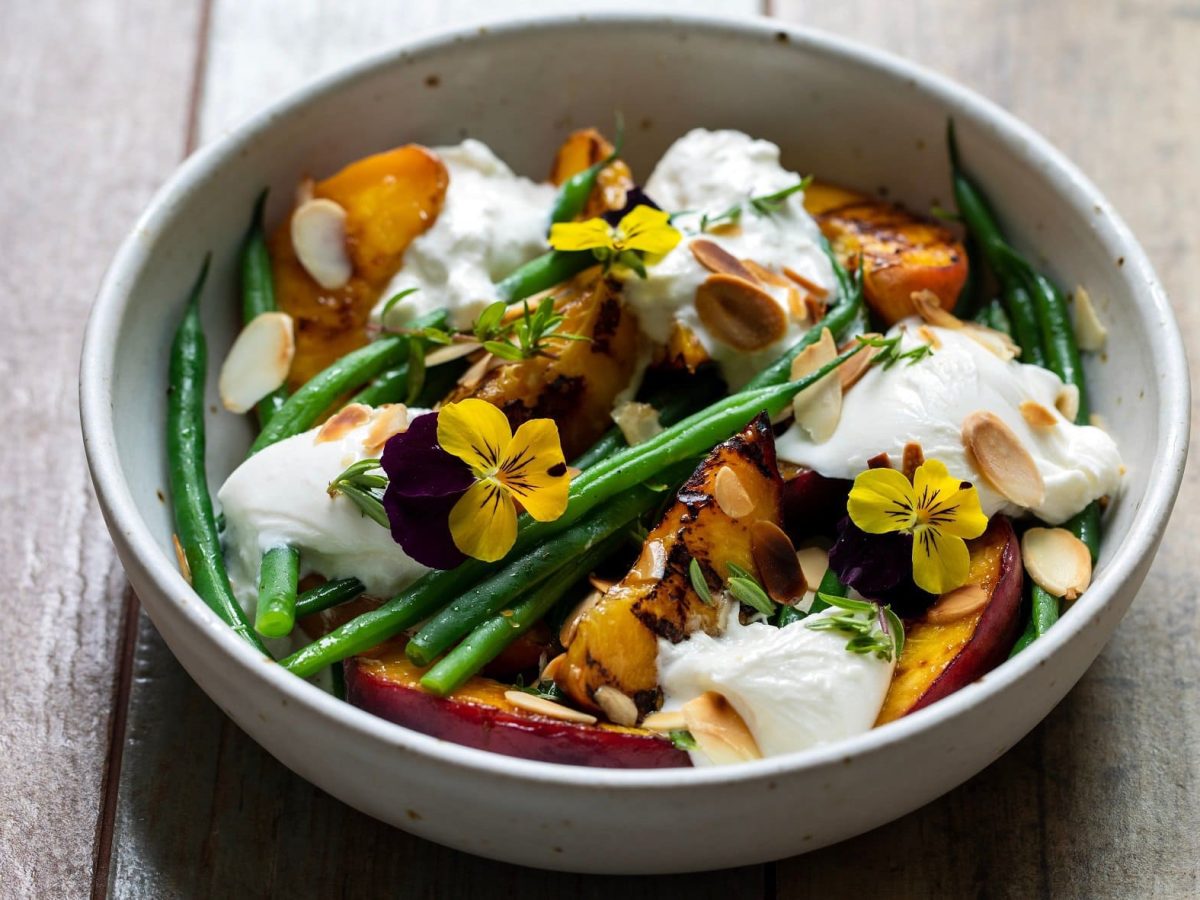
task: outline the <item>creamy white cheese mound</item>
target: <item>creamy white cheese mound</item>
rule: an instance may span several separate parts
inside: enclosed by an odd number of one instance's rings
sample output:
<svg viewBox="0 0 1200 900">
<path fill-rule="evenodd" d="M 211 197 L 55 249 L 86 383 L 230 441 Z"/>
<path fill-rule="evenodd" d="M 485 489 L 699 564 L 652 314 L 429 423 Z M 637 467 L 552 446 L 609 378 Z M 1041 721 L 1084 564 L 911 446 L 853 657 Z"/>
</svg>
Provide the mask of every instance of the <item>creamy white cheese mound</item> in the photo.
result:
<svg viewBox="0 0 1200 900">
<path fill-rule="evenodd" d="M 429 570 L 408 557 L 392 539 L 389 530 L 364 515 L 354 503 L 342 495 L 328 496 L 327 485 L 351 464 L 370 455 L 363 446 L 371 427 L 370 421 L 333 440 L 317 442 L 318 428 L 270 445 L 247 459 L 229 476 L 217 495 L 225 517 L 226 555 L 235 592 L 242 603 L 253 605 L 262 553 L 284 543 L 299 548 L 302 574 L 317 573 L 329 579 L 358 577 L 371 595 L 385 597 L 397 593 Z M 409 421 L 428 410 L 409 409 Z"/>
<path fill-rule="evenodd" d="M 399 291 L 415 287 L 419 290 L 389 312 L 389 321 L 398 321 L 443 307 L 450 310 L 453 327 L 467 330 L 483 307 L 497 299 L 493 283 L 544 251 L 548 219 L 557 188 L 518 176 L 483 143 L 470 138 L 459 145 L 433 148 L 448 169 L 449 181 L 442 210 L 431 228 L 413 241 L 405 252 L 402 269 L 383 292 L 376 314 L 382 313 L 382 305 Z"/>
<path fill-rule="evenodd" d="M 808 623 L 842 612 L 830 609 L 781 628 L 757 621 L 742 626 L 732 604 L 722 633 L 716 637 L 700 632 L 677 644 L 660 638 L 658 654 L 658 678 L 664 694 L 663 709 L 676 709 L 708 690 L 723 694 L 745 722 L 764 756 L 780 755 L 844 739 L 873 728 L 891 681 L 894 664 L 873 654 L 856 654 L 845 649 L 849 636 L 838 631 L 813 630 Z M 692 762 L 697 765 L 711 764 L 701 751 L 691 751 Z"/>
<path fill-rule="evenodd" d="M 991 488 L 968 461 L 962 438 L 962 423 L 971 413 L 982 410 L 994 413 L 1013 430 L 1032 457 L 1045 483 L 1045 500 L 1030 511 L 1049 524 L 1061 523 L 1100 497 L 1118 492 L 1123 468 L 1118 447 L 1108 434 L 1096 427 L 1075 425 L 1060 414 L 1054 403 L 1065 387 L 1057 375 L 1043 368 L 1002 359 L 959 330 L 926 326 L 940 344 L 926 357 L 911 365 L 903 360 L 889 369 L 874 366 L 845 394 L 839 424 L 829 440 L 815 445 L 804 430 L 794 424 L 776 443 L 779 457 L 831 477 L 852 478 L 867 467 L 867 460 L 884 451 L 898 464 L 906 442 L 920 443 L 925 458 L 941 459 L 952 475 L 976 484 L 985 514 L 1024 512 Z M 1022 401 L 1032 400 L 1051 412 L 1057 421 L 1052 427 L 1032 427 L 1019 411 Z M 916 332 L 921 320 L 911 319 L 895 324 L 887 336 L 901 335 L 902 352 L 923 344 Z"/>
<path fill-rule="evenodd" d="M 665 343 L 676 320 L 693 331 L 733 387 L 739 387 L 795 341 L 807 326 L 791 321 L 783 339 L 761 350 L 750 354 L 719 342 L 702 324 L 693 305 L 697 288 L 711 273 L 694 258 L 688 244 L 698 236 L 714 242 L 739 259 L 750 259 L 779 274 L 784 265 L 829 291 L 834 283 L 832 270 L 819 242 L 819 227 L 804 209 L 802 191 L 788 197 L 777 212 L 763 216 L 746 203 L 752 197 L 765 196 L 796 185 L 801 176 L 782 167 L 779 147 L 737 131 L 695 129 L 677 140 L 664 155 L 645 184 L 646 193 L 666 211 L 691 213 L 673 221 L 685 233 L 682 241 L 659 262 L 649 267 L 645 280 L 630 271 L 624 274 L 626 300 L 637 312 L 643 332 L 654 342 Z M 744 205 L 735 230 L 699 233 L 701 215 L 718 216 L 736 204 Z M 786 314 L 789 310 L 786 288 L 766 287 Z"/>
</svg>

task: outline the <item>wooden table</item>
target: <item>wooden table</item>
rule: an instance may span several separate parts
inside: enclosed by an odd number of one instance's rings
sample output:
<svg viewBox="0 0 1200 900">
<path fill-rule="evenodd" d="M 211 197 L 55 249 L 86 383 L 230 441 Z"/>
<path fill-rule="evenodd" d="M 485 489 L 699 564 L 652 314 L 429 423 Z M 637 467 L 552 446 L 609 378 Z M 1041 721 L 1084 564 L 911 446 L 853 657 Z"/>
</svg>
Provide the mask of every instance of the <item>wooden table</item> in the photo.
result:
<svg viewBox="0 0 1200 900">
<path fill-rule="evenodd" d="M 0 5 L 0 299 L 4 312 L 0 515 L 0 562 L 12 581 L 0 598 L 5 652 L 0 659 L 0 896 L 228 897 L 289 895 L 680 897 L 931 896 L 1194 896 L 1200 893 L 1200 682 L 1194 529 L 1200 527 L 1200 487 L 1187 482 L 1169 534 L 1139 600 L 1098 662 L 1057 710 L 1012 752 L 971 782 L 907 818 L 837 847 L 778 864 L 679 878 L 615 879 L 540 873 L 464 856 L 392 830 L 343 806 L 284 769 L 236 729 L 183 673 L 136 604 L 116 561 L 89 485 L 78 436 L 75 379 L 79 341 L 93 290 L 116 245 L 154 189 L 190 149 L 312 75 L 425 29 L 464 22 L 484 6 L 466 1 L 346 2 L 311 0 L 10 0 Z M 1200 3 L 1195 0 L 893 0 L 686 2 L 663 6 L 764 13 L 825 28 L 904 54 L 960 79 L 1024 117 L 1070 155 L 1103 187 L 1140 236 L 1168 286 L 1189 341 L 1200 335 L 1192 287 L 1200 264 Z M 562 9 L 571 3 L 511 0 L 487 4 L 489 13 Z"/>
</svg>

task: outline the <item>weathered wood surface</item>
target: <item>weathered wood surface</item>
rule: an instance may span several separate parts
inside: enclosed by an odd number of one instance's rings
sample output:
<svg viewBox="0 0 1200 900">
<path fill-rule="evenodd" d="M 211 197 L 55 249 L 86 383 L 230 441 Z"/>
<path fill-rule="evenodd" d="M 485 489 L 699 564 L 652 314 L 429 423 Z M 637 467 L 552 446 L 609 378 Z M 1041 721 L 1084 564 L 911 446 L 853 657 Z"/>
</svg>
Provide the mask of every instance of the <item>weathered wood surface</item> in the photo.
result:
<svg viewBox="0 0 1200 900">
<path fill-rule="evenodd" d="M 728 897 L 881 896 L 1193 896 L 1200 892 L 1199 662 L 1189 646 L 1198 629 L 1190 535 L 1197 530 L 1200 489 L 1186 483 L 1174 524 L 1138 603 L 1090 673 L 1043 725 L 995 765 L 963 787 L 905 819 L 835 848 L 772 866 L 681 878 L 609 879 L 546 874 L 482 861 L 414 839 L 348 809 L 288 772 L 237 730 L 184 675 L 143 616 L 122 626 L 127 592 L 87 485 L 76 433 L 74 357 L 91 293 L 121 233 L 184 149 L 187 134 L 210 138 L 307 78 L 421 30 L 475 16 L 482 7 L 467 0 L 409 2 L 104 0 L 0 3 L 0 231 L 8 321 L 0 370 L 10 375 L 0 408 L 9 429 L 0 451 L 7 475 L 0 489 L 0 557 L 16 586 L 0 597 L 6 621 L 0 688 L 0 896 L 80 896 L 90 889 L 120 897 L 326 895 Z M 1023 116 L 1081 164 L 1112 198 L 1146 245 L 1173 296 L 1186 334 L 1194 341 L 1200 328 L 1185 278 L 1200 268 L 1200 179 L 1193 159 L 1200 142 L 1200 4 L 1192 0 L 915 0 L 911 3 L 774 0 L 766 11 L 885 47 L 947 72 Z M 511 0 L 487 5 L 488 14 L 574 8 L 568 0 Z M 758 4 L 710 1 L 706 7 L 734 13 Z"/>
</svg>

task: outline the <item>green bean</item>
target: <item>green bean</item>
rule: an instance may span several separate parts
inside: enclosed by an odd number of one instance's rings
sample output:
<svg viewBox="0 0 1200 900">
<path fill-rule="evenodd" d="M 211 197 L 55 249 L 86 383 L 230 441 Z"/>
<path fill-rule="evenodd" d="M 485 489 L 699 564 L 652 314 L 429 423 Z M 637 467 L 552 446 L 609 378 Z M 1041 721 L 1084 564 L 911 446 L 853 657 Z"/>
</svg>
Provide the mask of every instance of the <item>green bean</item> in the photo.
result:
<svg viewBox="0 0 1200 900">
<path fill-rule="evenodd" d="M 1002 302 L 997 299 L 993 299 L 987 306 L 989 327 L 1006 335 L 1012 338 L 1013 332 L 1013 324 Z"/>
<path fill-rule="evenodd" d="M 278 546 L 269 550 L 263 555 L 260 569 L 255 630 L 267 637 L 285 637 L 294 629 L 296 614 L 297 588 L 300 555 L 297 548 L 289 546 Z"/>
<path fill-rule="evenodd" d="M 1017 281 L 1012 281 L 1003 288 L 1003 302 L 1012 326 L 1013 337 L 1021 349 L 1020 362 L 1045 367 L 1046 362 L 1040 334 L 1032 299 L 1024 286 Z"/>
<path fill-rule="evenodd" d="M 357 578 L 354 577 L 325 582 L 300 594 L 297 598 L 294 615 L 299 619 L 341 604 L 357 597 L 366 589 Z"/>
<path fill-rule="evenodd" d="M 601 172 L 615 161 L 621 152 L 623 141 L 623 126 L 618 122 L 618 131 L 613 149 L 608 156 L 568 178 L 560 187 L 551 211 L 550 224 L 572 221 L 578 217 L 585 208 Z"/>
<path fill-rule="evenodd" d="M 832 568 L 828 567 L 817 590 L 818 596 L 814 597 L 809 609 L 809 615 L 828 609 L 830 604 L 818 595 L 825 594 L 832 596 L 843 597 L 847 596 L 848 591 Z"/>
<path fill-rule="evenodd" d="M 423 676 L 420 683 L 422 687 L 438 696 L 448 695 L 497 656 L 518 637 L 543 618 L 571 587 L 580 581 L 581 577 L 605 559 L 620 542 L 620 534 L 605 539 L 566 566 L 560 568 L 537 586 L 520 602 L 483 621 L 452 650 Z"/>
<path fill-rule="evenodd" d="M 209 492 L 205 467 L 204 391 L 207 365 L 207 347 L 199 316 L 199 300 L 209 267 L 207 258 L 188 298 L 185 313 L 173 341 L 170 353 L 166 425 L 169 488 L 171 493 L 177 537 L 187 563 L 193 588 L 205 603 L 240 636 L 265 655 L 266 650 L 251 628 L 245 612 L 234 597 L 226 571 Z"/>
<path fill-rule="evenodd" d="M 264 230 L 264 211 L 268 193 L 265 189 L 257 198 L 251 222 L 243 243 L 241 263 L 242 317 L 244 326 L 261 313 L 276 310 L 272 268 Z M 280 387 L 263 398 L 255 407 L 260 429 L 283 404 L 287 397 L 287 388 Z"/>
<path fill-rule="evenodd" d="M 807 614 L 795 606 L 781 606 L 777 614 L 776 623 L 777 627 L 783 628 L 792 623 L 804 619 Z"/>
<path fill-rule="evenodd" d="M 383 373 L 352 398 L 352 402 L 363 403 L 373 407 L 388 403 L 402 402 L 407 398 L 409 366 L 407 362 Z M 465 369 L 465 361 L 456 360 L 427 369 L 424 384 L 414 405 L 423 408 L 433 405 L 448 395 Z"/>
<path fill-rule="evenodd" d="M 495 285 L 499 297 L 510 303 L 514 303 L 559 285 L 590 266 L 597 264 L 597 259 L 591 251 L 564 251 L 552 250 L 524 264 Z"/>
<path fill-rule="evenodd" d="M 266 425 L 249 450 L 251 455 L 276 442 L 308 430 L 333 403 L 352 389 L 372 379 L 384 371 L 399 364 L 407 358 L 413 336 L 406 334 L 385 334 L 376 340 L 340 358 L 312 378 L 290 397 Z M 440 310 L 416 319 L 410 327 L 421 328 L 439 321 L 444 322 L 445 312 Z"/>
<path fill-rule="evenodd" d="M 537 523 L 523 516 L 512 555 L 522 553 L 566 529 L 601 502 L 637 486 L 672 465 L 704 453 L 739 430 L 760 411 L 777 414 L 800 392 L 831 372 L 862 349 L 856 345 L 815 372 L 795 382 L 728 397 L 664 430 L 657 436 L 634 447 L 627 448 L 593 465 L 572 481 L 567 509 L 557 521 Z M 369 648 L 437 612 L 444 604 L 485 577 L 497 565 L 468 560 L 454 569 L 427 573 L 413 585 L 372 612 L 365 613 L 288 657 L 282 664 L 292 672 L 305 677 L 334 662 Z"/>
<path fill-rule="evenodd" d="M 974 239 L 969 232 L 964 242 L 964 248 L 967 258 L 967 276 L 957 298 L 953 311 L 955 316 L 964 320 L 975 317 L 976 313 L 982 308 L 981 298 L 983 287 L 983 279 L 980 272 L 981 262 L 978 249 Z"/>
</svg>

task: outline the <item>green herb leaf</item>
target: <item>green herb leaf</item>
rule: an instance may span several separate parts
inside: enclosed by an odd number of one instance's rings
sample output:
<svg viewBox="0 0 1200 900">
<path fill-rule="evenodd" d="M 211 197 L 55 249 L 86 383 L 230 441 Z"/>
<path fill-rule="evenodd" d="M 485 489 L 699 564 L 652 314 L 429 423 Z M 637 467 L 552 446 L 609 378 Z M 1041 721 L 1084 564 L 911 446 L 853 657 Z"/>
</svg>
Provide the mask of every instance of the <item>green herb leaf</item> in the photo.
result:
<svg viewBox="0 0 1200 900">
<path fill-rule="evenodd" d="M 713 605 L 713 599 L 708 585 L 698 560 L 693 557 L 689 564 L 689 575 L 692 586 L 696 593 L 705 604 L 711 606 Z"/>
<path fill-rule="evenodd" d="M 421 341 L 415 340 L 410 343 L 409 354 L 408 377 L 406 395 L 406 403 L 412 406 L 420 395 L 425 383 L 426 370 L 425 359 L 425 344 Z"/>
<path fill-rule="evenodd" d="M 389 313 L 395 305 L 420 289 L 416 287 L 412 287 L 400 291 L 387 300 L 381 311 L 380 317 L 380 321 L 386 328 L 386 321 Z"/>
<path fill-rule="evenodd" d="M 473 325 L 473 332 L 477 340 L 481 343 L 491 340 L 501 334 L 501 324 L 507 309 L 507 303 L 501 300 L 493 303 L 484 308 L 476 319 Z"/>
<path fill-rule="evenodd" d="M 903 360 L 909 365 L 913 365 L 933 354 L 933 348 L 929 344 L 921 343 L 904 352 L 900 351 L 900 344 L 903 336 L 898 334 L 890 338 L 882 337 L 869 337 L 859 336 L 857 339 L 860 344 L 876 348 L 880 350 L 871 360 L 871 366 L 879 365 L 886 371 Z"/>
<path fill-rule="evenodd" d="M 669 732 L 668 736 L 674 746 L 678 749 L 685 751 L 692 751 L 698 749 L 698 744 L 690 731 L 680 729 Z"/>
<path fill-rule="evenodd" d="M 856 600 L 818 592 L 817 597 L 833 607 L 846 611 L 838 615 L 829 615 L 807 619 L 807 627 L 819 631 L 839 631 L 850 636 L 846 646 L 847 651 L 859 654 L 874 653 L 878 658 L 889 661 L 899 656 L 904 644 L 903 624 L 888 606 L 880 607 L 869 601 Z"/>
<path fill-rule="evenodd" d="M 383 527 L 391 527 L 382 503 L 382 494 L 387 485 L 387 478 L 375 472 L 380 468 L 380 460 L 376 458 L 369 458 L 355 462 L 328 484 L 327 491 L 331 497 L 341 494 L 357 505 L 362 512 Z"/>
<path fill-rule="evenodd" d="M 801 179 L 797 184 L 765 196 L 752 197 L 749 202 L 756 212 L 765 216 L 770 215 L 782 209 L 787 198 L 798 192 L 806 190 L 813 180 L 811 175 Z"/>
<path fill-rule="evenodd" d="M 727 582 L 727 590 L 736 599 L 766 616 L 772 616 L 775 610 L 775 605 L 764 589 L 750 572 L 733 563 L 728 563 L 728 569 L 731 575 Z"/>
</svg>

